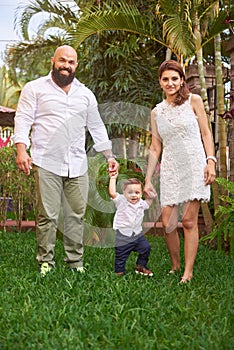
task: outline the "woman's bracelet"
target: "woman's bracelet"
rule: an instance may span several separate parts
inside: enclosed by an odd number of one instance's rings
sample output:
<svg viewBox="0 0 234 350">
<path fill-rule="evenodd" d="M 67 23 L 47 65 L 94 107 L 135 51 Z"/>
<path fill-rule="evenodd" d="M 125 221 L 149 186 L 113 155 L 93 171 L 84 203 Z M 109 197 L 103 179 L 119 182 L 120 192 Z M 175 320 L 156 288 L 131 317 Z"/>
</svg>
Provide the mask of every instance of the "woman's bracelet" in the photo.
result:
<svg viewBox="0 0 234 350">
<path fill-rule="evenodd" d="M 215 156 L 207 156 L 206 161 L 208 161 L 210 159 L 214 161 L 216 164 L 217 162 L 217 160 Z"/>
</svg>

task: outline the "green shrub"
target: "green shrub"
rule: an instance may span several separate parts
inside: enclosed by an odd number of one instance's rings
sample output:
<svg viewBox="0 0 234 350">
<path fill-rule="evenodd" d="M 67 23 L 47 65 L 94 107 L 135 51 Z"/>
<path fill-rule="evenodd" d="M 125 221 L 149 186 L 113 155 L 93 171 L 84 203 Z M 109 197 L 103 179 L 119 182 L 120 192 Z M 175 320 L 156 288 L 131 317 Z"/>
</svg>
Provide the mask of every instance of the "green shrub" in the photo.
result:
<svg viewBox="0 0 234 350">
<path fill-rule="evenodd" d="M 31 173 L 28 177 L 21 171 L 17 167 L 15 162 L 16 156 L 16 152 L 15 147 L 11 146 L 12 147 L 4 147 L 0 148 L 0 156 L 1 160 L 0 167 L 0 195 L 1 199 L 0 204 L 0 220 L 3 224 L 4 230 L 5 228 L 4 222 L 5 223 L 7 219 L 15 219 L 17 223 L 17 228 L 20 232 L 21 228 L 22 219 L 27 220 L 31 214 L 31 219 L 34 219 L 35 198 L 34 183 L 34 179 Z M 12 202 L 12 207 L 10 208 L 9 206 Z"/>
<path fill-rule="evenodd" d="M 218 184 L 224 187 L 224 188 L 228 194 L 220 196 L 221 201 L 222 200 L 223 204 L 219 206 L 215 213 L 214 227 L 213 228 L 212 233 L 202 238 L 201 241 L 205 241 L 209 240 L 211 242 L 216 240 L 217 249 L 220 251 L 225 250 L 230 251 L 230 255 L 234 257 L 234 182 L 227 180 L 223 178 L 217 178 Z"/>
</svg>

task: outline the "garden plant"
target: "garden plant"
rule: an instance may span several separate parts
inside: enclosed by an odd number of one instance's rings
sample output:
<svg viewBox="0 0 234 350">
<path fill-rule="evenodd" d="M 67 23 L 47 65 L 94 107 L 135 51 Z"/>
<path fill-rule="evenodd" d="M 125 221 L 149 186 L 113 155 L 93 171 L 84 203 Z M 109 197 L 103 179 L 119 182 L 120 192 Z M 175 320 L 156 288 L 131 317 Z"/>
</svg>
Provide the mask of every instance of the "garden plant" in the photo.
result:
<svg viewBox="0 0 234 350">
<path fill-rule="evenodd" d="M 15 162 L 16 157 L 15 146 L 11 146 L 9 147 L 4 147 L 0 148 L 0 157 L 1 161 L 0 166 L 0 198 L 1 196 L 0 205 L 0 222 L 2 222 L 3 229 L 6 230 L 6 220 L 10 219 L 12 220 L 16 220 L 17 226 L 18 231 L 21 231 L 22 220 L 29 220 L 30 218 L 35 219 L 35 211 L 34 213 L 35 205 L 34 180 L 32 174 L 27 177 L 18 169 Z"/>
</svg>

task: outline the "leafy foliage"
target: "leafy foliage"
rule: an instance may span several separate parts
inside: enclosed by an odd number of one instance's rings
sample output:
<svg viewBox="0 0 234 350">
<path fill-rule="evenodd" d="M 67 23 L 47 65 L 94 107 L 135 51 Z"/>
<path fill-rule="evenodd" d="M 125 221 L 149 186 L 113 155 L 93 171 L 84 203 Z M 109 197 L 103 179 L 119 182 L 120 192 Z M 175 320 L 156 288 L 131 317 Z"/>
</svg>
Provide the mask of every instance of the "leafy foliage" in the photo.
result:
<svg viewBox="0 0 234 350">
<path fill-rule="evenodd" d="M 8 75 L 9 73 L 9 78 L 15 85 L 19 86 L 23 86 L 27 82 L 33 80 L 42 76 L 48 74 L 51 68 L 51 64 L 50 59 L 53 55 L 55 47 L 63 44 L 65 42 L 59 37 L 51 36 L 45 40 L 41 37 L 37 37 L 33 42 L 22 42 L 15 46 L 8 47 L 7 52 L 7 64 L 9 67 Z"/>
<path fill-rule="evenodd" d="M 111 101 L 126 101 L 147 106 L 151 109 L 154 105 L 160 90 L 157 80 L 157 70 L 158 66 L 165 56 L 165 47 L 152 39 L 148 35 L 142 36 L 116 30 L 108 30 L 101 33 L 100 31 L 89 37 L 80 45 L 73 35 L 80 31 L 79 25 L 82 18 L 98 9 L 105 9 L 109 11 L 114 7 L 120 8 L 122 5 L 117 1 L 96 2 L 100 7 L 95 7 L 93 1 L 75 1 L 81 10 L 73 11 L 69 6 L 62 2 L 46 0 L 34 0 L 27 6 L 19 7 L 16 17 L 16 27 L 25 40 L 16 45 L 8 47 L 6 58 L 9 69 L 10 79 L 16 83 L 20 81 L 24 84 L 26 82 L 48 73 L 50 69 L 50 59 L 56 47 L 63 44 L 70 44 L 77 48 L 79 66 L 77 72 L 77 77 L 95 93 L 100 103 Z M 131 8 L 135 8 L 140 22 L 144 19 L 146 27 L 155 17 L 155 7 L 152 1 L 142 1 L 130 1 Z M 48 15 L 38 30 L 37 36 L 30 41 L 26 32 L 31 18 L 41 12 Z M 161 27 L 156 20 L 152 27 L 156 37 L 160 38 Z M 57 34 L 51 34 L 50 28 L 57 28 Z"/>
<path fill-rule="evenodd" d="M 183 57 L 188 60 L 195 55 L 196 50 L 205 45 L 219 33 L 225 30 L 228 26 L 224 19 L 227 18 L 229 11 L 228 7 L 220 5 L 218 1 L 201 1 L 182 0 L 178 1 L 172 0 L 160 0 L 155 2 L 155 8 L 150 17 L 148 13 L 140 12 L 137 6 L 131 3 L 119 2 L 110 6 L 109 4 L 98 7 L 90 8 L 86 10 L 74 29 L 70 31 L 70 35 L 74 42 L 81 43 L 94 33 L 98 33 L 109 30 L 121 30 L 136 33 L 141 36 L 149 38 L 170 50 L 179 58 Z M 197 18 L 203 31 L 202 41 L 197 49 L 196 38 L 194 34 L 195 18 Z M 215 11 L 217 7 L 220 11 Z M 209 21 L 206 20 L 209 15 Z"/>
<path fill-rule="evenodd" d="M 89 37 L 81 46 L 78 52 L 79 60 L 78 75 L 79 79 L 89 86 L 98 98 L 99 103 L 124 101 L 146 106 L 150 108 L 154 105 L 158 95 L 161 93 L 157 79 L 157 71 L 159 63 L 163 60 L 164 55 L 164 51 L 153 42 L 148 39 L 144 39 L 138 36 L 128 33 L 112 31 L 108 31 L 100 34 Z"/>
<path fill-rule="evenodd" d="M 214 227 L 212 233 L 202 238 L 201 241 L 213 240 L 217 240 L 217 247 L 220 252 L 224 249 L 224 242 L 226 242 L 227 247 L 226 249 L 230 250 L 230 255 L 234 257 L 234 183 L 226 179 L 222 178 L 217 178 L 216 182 L 217 181 L 219 185 L 223 186 L 225 190 L 230 194 L 226 195 L 219 196 L 223 204 L 219 206 L 215 213 L 215 218 Z"/>
<path fill-rule="evenodd" d="M 29 213 L 32 212 L 33 218 L 35 217 L 34 212 L 35 205 L 35 201 L 34 180 L 32 175 L 26 176 L 18 169 L 15 163 L 16 151 L 14 147 L 2 147 L 0 150 L 0 156 L 1 160 L 0 167 L 0 195 L 1 199 L 0 204 L 0 220 L 4 225 L 10 213 L 11 219 L 15 219 L 17 223 L 17 227 L 20 232 L 21 226 L 22 220 L 29 219 Z M 11 210 L 9 214 L 9 209 Z"/>
<path fill-rule="evenodd" d="M 99 31 L 108 30 L 126 30 L 130 32 L 139 34 L 146 38 L 150 38 L 158 42 L 160 45 L 165 46 L 164 41 L 160 39 L 160 31 L 158 31 L 157 23 L 155 20 L 155 14 L 152 12 L 150 17 L 147 12 L 141 11 L 138 8 L 136 4 L 127 4 L 124 2 L 118 2 L 118 5 L 113 4 L 112 6 L 104 2 L 100 9 L 98 6 L 90 8 L 85 8 L 84 13 L 80 20 L 78 21 L 77 26 L 69 31 L 70 38 L 73 40 L 74 45 L 79 45 L 90 35 Z"/>
<path fill-rule="evenodd" d="M 12 108 L 16 107 L 20 92 L 20 88 L 15 87 L 11 80 L 9 76 L 9 73 L 5 66 L 1 66 L 0 69 L 0 105 L 5 106 Z"/>
</svg>

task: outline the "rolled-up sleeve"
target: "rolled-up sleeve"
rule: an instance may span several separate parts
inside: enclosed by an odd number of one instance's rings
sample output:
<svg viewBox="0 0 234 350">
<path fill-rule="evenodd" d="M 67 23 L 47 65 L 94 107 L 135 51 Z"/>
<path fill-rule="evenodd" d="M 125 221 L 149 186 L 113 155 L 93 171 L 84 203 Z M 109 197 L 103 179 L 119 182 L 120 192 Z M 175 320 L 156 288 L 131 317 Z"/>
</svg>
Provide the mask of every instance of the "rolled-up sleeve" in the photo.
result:
<svg viewBox="0 0 234 350">
<path fill-rule="evenodd" d="M 30 141 L 29 136 L 32 125 L 34 121 L 35 114 L 36 108 L 36 98 L 34 93 L 30 84 L 26 84 L 22 90 L 20 98 L 18 104 L 14 122 L 15 123 L 14 128 L 14 134 L 12 138 L 14 143 L 24 143 L 28 148 L 30 145 Z"/>
</svg>

